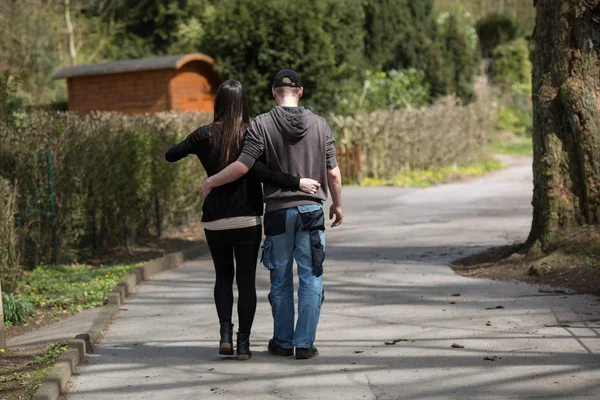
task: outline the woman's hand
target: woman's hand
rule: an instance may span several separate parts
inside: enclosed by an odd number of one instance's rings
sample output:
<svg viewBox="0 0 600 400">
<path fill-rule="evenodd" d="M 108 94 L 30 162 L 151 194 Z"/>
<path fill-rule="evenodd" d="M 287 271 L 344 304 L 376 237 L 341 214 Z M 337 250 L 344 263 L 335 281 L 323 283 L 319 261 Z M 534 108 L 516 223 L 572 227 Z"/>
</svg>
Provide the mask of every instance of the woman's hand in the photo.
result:
<svg viewBox="0 0 600 400">
<path fill-rule="evenodd" d="M 319 189 L 321 185 L 319 182 L 312 179 L 307 178 L 303 178 L 301 179 L 300 180 L 299 189 L 303 192 L 309 194 L 315 194 Z"/>
<path fill-rule="evenodd" d="M 214 187 L 211 182 L 209 177 L 203 181 L 202 186 L 203 197 L 206 199 Z"/>
</svg>

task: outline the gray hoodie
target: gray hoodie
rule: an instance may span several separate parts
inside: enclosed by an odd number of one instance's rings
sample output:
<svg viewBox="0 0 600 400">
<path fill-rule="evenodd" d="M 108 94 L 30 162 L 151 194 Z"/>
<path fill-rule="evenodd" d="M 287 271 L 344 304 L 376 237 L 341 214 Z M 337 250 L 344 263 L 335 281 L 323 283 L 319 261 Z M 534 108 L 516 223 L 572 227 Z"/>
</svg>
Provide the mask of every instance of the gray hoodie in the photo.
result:
<svg viewBox="0 0 600 400">
<path fill-rule="evenodd" d="M 308 110 L 300 109 L 294 109 L 300 112 L 291 112 L 282 107 L 277 106 L 270 111 L 255 118 L 247 132 L 241 154 L 238 160 L 250 169 L 258 158 L 264 155 L 265 164 L 270 168 L 289 174 L 302 177 L 315 179 L 321 183 L 321 187 L 315 195 L 306 194 L 298 190 L 286 189 L 272 186 L 265 184 L 264 197 L 267 212 L 309 204 L 321 204 L 328 198 L 327 179 L 328 170 L 337 167 L 335 148 L 335 138 L 326 120 Z"/>
</svg>

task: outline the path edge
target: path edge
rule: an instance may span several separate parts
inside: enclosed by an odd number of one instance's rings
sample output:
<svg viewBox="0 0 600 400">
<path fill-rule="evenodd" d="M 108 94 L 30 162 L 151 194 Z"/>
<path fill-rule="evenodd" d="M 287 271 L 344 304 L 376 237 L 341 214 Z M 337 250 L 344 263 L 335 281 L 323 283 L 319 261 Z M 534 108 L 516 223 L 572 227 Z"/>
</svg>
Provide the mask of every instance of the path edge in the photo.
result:
<svg viewBox="0 0 600 400">
<path fill-rule="evenodd" d="M 33 396 L 31 400 L 57 400 L 66 388 L 78 365 L 83 362 L 87 353 L 92 351 L 101 338 L 105 329 L 122 304 L 135 292 L 139 283 L 149 279 L 154 275 L 179 266 L 185 262 L 208 253 L 208 244 L 204 243 L 179 252 L 169 253 L 162 257 L 143 264 L 118 282 L 112 289 L 108 296 L 108 303 L 98 315 L 96 319 L 88 331 L 74 335 L 74 339 L 69 340 L 66 349 L 61 355 Z"/>
</svg>

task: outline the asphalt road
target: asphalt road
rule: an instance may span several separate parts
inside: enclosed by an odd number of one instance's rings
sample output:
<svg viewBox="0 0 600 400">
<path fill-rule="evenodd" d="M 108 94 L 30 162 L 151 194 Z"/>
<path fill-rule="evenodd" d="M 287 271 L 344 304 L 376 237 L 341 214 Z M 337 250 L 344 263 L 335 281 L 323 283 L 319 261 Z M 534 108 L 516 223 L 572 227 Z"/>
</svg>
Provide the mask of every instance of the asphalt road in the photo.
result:
<svg viewBox="0 0 600 400">
<path fill-rule="evenodd" d="M 267 300 L 268 274 L 260 264 L 258 271 L 259 306 L 252 338 L 253 360 L 242 362 L 217 356 L 218 322 L 212 299 L 213 270 L 209 258 L 203 258 L 157 276 L 141 285 L 140 293 L 119 312 L 99 347 L 79 370 L 69 397 L 73 400 L 118 399 L 400 399 L 404 400 L 471 399 L 600 399 L 600 304 L 596 297 L 547 293 L 532 285 L 471 279 L 455 275 L 447 265 L 450 260 L 488 247 L 524 240 L 531 224 L 531 160 L 524 160 L 507 170 L 469 182 L 419 190 L 387 188 L 351 188 L 344 190 L 346 221 L 342 227 L 327 231 L 326 294 L 316 343 L 322 355 L 317 359 L 306 361 L 270 356 L 265 349 L 273 327 Z M 393 346 L 384 344 L 395 339 L 404 339 Z M 452 348 L 455 343 L 465 348 Z"/>
</svg>

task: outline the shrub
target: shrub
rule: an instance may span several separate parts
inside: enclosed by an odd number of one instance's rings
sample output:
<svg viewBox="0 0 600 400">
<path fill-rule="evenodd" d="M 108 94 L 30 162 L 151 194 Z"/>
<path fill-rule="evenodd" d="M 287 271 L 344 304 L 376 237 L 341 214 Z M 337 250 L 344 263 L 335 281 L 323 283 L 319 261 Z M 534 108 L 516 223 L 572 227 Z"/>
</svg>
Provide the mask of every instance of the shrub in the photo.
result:
<svg viewBox="0 0 600 400">
<path fill-rule="evenodd" d="M 511 132 L 519 136 L 531 137 L 533 133 L 533 112 L 531 108 L 521 108 L 513 106 L 502 106 L 499 111 L 498 122 L 498 128 L 502 131 Z"/>
<path fill-rule="evenodd" d="M 13 294 L 2 292 L 2 301 L 4 317 L 4 323 L 17 324 L 22 322 L 31 316 L 34 310 L 34 307 L 26 297 L 18 297 Z"/>
<path fill-rule="evenodd" d="M 490 75 L 494 81 L 503 87 L 509 89 L 516 85 L 522 85 L 530 89 L 532 80 L 532 64 L 530 60 L 530 52 L 528 43 L 525 39 L 521 38 L 498 47 L 493 51 L 493 61 L 490 67 Z"/>
<path fill-rule="evenodd" d="M 245 1 L 235 0 L 222 0 L 216 8 L 213 18 L 204 25 L 202 48 L 217 59 L 217 64 L 225 75 L 240 80 L 245 86 L 254 113 L 264 112 L 274 106 L 271 90 L 273 77 L 277 71 L 286 68 L 296 69 L 303 78 L 305 105 L 318 112 L 330 111 L 335 108 L 335 99 L 341 81 L 355 76 L 363 60 L 364 39 L 363 35 L 364 15 L 362 7 L 357 7 L 354 0 L 306 0 L 302 5 L 284 0 Z"/>
<path fill-rule="evenodd" d="M 159 228 L 181 225 L 183 210 L 189 210 L 199 213 L 202 199 L 200 185 L 204 172 L 197 159 L 191 157 L 185 162 L 170 164 L 163 159 L 165 150 L 200 125 L 209 121 L 212 115 L 201 113 L 165 114 L 129 116 L 111 113 L 98 113 L 87 115 L 39 111 L 20 115 L 16 127 L 0 123 L 0 175 L 12 181 L 19 180 L 19 192 L 17 211 L 24 217 L 19 219 L 19 230 L 25 251 L 21 254 L 27 265 L 52 262 L 53 248 L 51 219 L 47 214 L 50 202 L 45 151 L 50 150 L 57 209 L 55 228 L 60 246 L 59 262 L 70 262 L 82 256 L 124 245 L 128 237 L 156 235 Z"/>
<path fill-rule="evenodd" d="M 507 15 L 499 13 L 492 13 L 477 22 L 476 27 L 481 47 L 482 53 L 484 57 L 490 57 L 496 47 L 505 43 L 515 40 L 518 34 L 518 29 L 517 22 Z"/>
<path fill-rule="evenodd" d="M 360 114 L 354 117 L 331 116 L 332 127 L 337 131 L 340 145 L 360 144 L 362 149 L 364 176 L 377 179 L 392 180 L 397 174 L 411 170 L 424 170 L 456 164 L 461 167 L 479 161 L 485 157 L 488 143 L 495 127 L 496 109 L 486 93 L 481 92 L 477 101 L 465 107 L 455 98 L 448 98 L 427 108 L 390 111 L 381 111 Z"/>
<path fill-rule="evenodd" d="M 17 282 L 21 276 L 22 271 L 19 262 L 19 253 L 17 250 L 17 235 L 15 227 L 16 199 L 16 191 L 9 182 L 5 180 L 0 175 L 0 286 L 3 291 L 12 292 L 16 289 Z"/>
<path fill-rule="evenodd" d="M 363 86 L 351 84 L 345 87 L 347 95 L 338 102 L 338 112 L 345 115 L 367 111 L 392 110 L 410 107 L 420 108 L 429 104 L 430 92 L 430 85 L 425 79 L 424 73 L 413 69 L 399 71 L 393 70 L 386 72 L 373 72 L 368 70 L 364 74 L 364 82 Z"/>
</svg>

